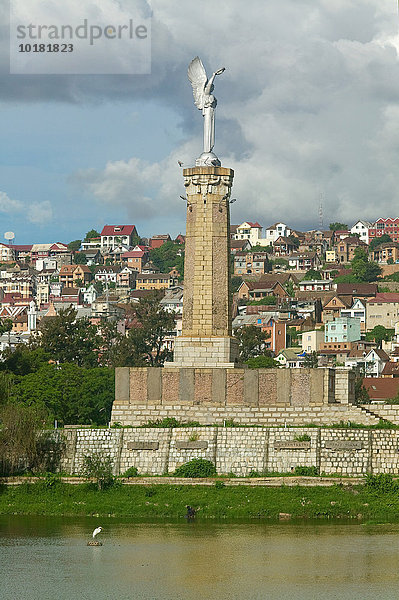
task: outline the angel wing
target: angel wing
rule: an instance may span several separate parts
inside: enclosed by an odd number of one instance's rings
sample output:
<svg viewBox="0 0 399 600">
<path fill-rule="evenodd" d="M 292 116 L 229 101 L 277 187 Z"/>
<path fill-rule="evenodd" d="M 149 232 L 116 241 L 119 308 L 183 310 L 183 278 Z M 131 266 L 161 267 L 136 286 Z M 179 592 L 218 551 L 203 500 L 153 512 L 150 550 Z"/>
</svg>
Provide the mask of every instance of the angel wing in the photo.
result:
<svg viewBox="0 0 399 600">
<path fill-rule="evenodd" d="M 193 59 L 189 65 L 188 70 L 188 77 L 192 85 L 193 90 L 194 102 L 198 109 L 203 109 L 204 105 L 204 89 L 206 85 L 207 81 L 207 77 L 206 72 L 201 60 L 198 56 Z"/>
</svg>

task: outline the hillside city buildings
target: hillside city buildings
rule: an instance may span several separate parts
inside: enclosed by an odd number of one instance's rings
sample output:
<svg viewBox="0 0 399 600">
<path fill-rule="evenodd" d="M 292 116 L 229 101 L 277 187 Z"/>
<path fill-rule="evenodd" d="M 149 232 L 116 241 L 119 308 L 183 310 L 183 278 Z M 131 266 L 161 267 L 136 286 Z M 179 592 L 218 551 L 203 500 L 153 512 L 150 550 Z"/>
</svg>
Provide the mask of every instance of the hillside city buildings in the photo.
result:
<svg viewBox="0 0 399 600">
<path fill-rule="evenodd" d="M 338 366 L 349 369 L 355 368 L 367 378 L 378 378 L 375 401 L 384 399 L 384 393 L 392 395 L 392 385 L 399 390 L 399 218 L 380 218 L 373 223 L 361 219 L 348 229 L 332 231 L 314 230 L 301 232 L 280 221 L 266 228 L 258 222 L 250 220 L 231 226 L 230 239 L 232 279 L 234 292 L 232 301 L 233 331 L 241 327 L 255 326 L 267 334 L 264 349 L 284 368 L 307 366 L 307 357 L 316 353 L 318 366 Z M 117 320 L 121 331 L 127 332 L 132 325 L 127 308 L 155 290 L 162 295 L 162 305 L 175 316 L 176 325 L 166 342 L 171 350 L 182 329 L 182 311 L 184 290 L 182 269 L 185 237 L 181 234 L 173 241 L 168 233 L 155 234 L 149 239 L 140 238 L 135 225 L 105 225 L 99 236 L 83 241 L 78 249 L 57 241 L 28 245 L 0 243 L 0 318 L 11 320 L 12 329 L 0 337 L 0 351 L 27 342 L 32 331 L 39 330 L 43 321 L 70 305 L 77 310 L 77 316 Z M 352 267 L 359 253 L 379 265 L 380 275 L 372 281 L 354 281 Z M 172 247 L 177 264 L 162 262 L 160 252 L 165 243 Z M 377 325 L 387 330 L 383 338 L 374 339 L 371 333 Z M 373 400 L 373 386 L 367 385 L 370 395 Z"/>
</svg>

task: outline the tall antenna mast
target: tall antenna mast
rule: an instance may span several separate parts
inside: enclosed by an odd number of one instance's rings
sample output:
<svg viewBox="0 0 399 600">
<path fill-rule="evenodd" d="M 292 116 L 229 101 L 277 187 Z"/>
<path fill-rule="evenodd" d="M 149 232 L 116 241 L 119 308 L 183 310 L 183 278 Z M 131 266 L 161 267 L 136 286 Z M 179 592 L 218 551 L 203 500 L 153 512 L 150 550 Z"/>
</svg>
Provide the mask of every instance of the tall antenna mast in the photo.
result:
<svg viewBox="0 0 399 600">
<path fill-rule="evenodd" d="M 320 230 L 323 230 L 323 193 L 320 193 L 319 213 L 319 226 Z"/>
</svg>

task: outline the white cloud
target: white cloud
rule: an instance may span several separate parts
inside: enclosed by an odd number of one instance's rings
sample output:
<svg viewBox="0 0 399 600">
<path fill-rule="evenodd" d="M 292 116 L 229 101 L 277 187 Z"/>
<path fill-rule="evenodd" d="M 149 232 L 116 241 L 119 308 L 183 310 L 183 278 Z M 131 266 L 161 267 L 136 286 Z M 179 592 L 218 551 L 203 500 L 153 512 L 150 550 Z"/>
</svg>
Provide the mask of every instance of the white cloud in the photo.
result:
<svg viewBox="0 0 399 600">
<path fill-rule="evenodd" d="M 23 209 L 23 203 L 17 200 L 12 199 L 4 192 L 0 190 L 0 212 L 4 213 L 11 216 L 17 213 L 20 213 Z"/>
<path fill-rule="evenodd" d="M 52 220 L 53 214 L 51 203 L 48 201 L 44 201 L 40 202 L 34 202 L 30 204 L 27 208 L 27 215 L 28 219 L 31 223 L 36 224 L 42 225 L 47 223 Z"/>
<path fill-rule="evenodd" d="M 22 220 L 25 214 L 28 222 L 35 224 L 45 224 L 52 220 L 53 212 L 51 203 L 48 201 L 25 203 L 19 200 L 9 198 L 9 196 L 4 192 L 0 190 L 0 211 L 10 217 L 18 218 L 18 220 Z"/>
<path fill-rule="evenodd" d="M 7 79 L 1 89 L 3 96 L 29 101 L 46 98 L 83 102 L 108 98 L 146 101 L 149 97 L 176 109 L 182 120 L 185 142 L 159 162 L 143 161 L 138 139 L 131 157 L 107 163 L 103 169 L 81 171 L 73 177 L 74 182 L 88 193 L 93 202 L 111 208 L 132 218 L 161 223 L 165 216 L 181 215 L 182 174 L 177 165 L 177 158 L 190 165 L 201 152 L 201 114 L 194 106 L 186 71 L 188 62 L 199 53 L 208 71 L 225 66 L 227 71 L 216 81 L 215 94 L 218 100 L 215 150 L 224 165 L 235 169 L 234 220 L 259 220 L 264 226 L 280 218 L 297 227 L 317 226 L 320 192 L 324 197 L 325 224 L 333 220 L 353 222 L 359 218 L 371 220 L 381 215 L 396 215 L 399 184 L 399 114 L 398 7 L 390 0 L 274 0 L 244 4 L 239 0 L 216 3 L 212 0 L 188 0 L 177 7 L 162 0 L 151 0 L 154 15 L 152 76 L 119 78 Z"/>
<path fill-rule="evenodd" d="M 186 75 L 186 64 L 199 52 L 209 71 L 225 65 L 228 70 L 216 81 L 215 94 L 218 98 L 216 150 L 223 164 L 236 170 L 234 195 L 240 200 L 234 206 L 234 220 L 249 218 L 258 219 L 266 226 L 277 218 L 304 227 L 318 224 L 319 195 L 323 192 L 325 220 L 355 221 L 359 217 L 373 219 L 383 214 L 397 214 L 396 198 L 399 187 L 399 130 L 395 121 L 399 99 L 399 63 L 394 43 L 398 22 L 394 7 L 386 0 L 349 0 L 338 2 L 294 0 L 247 4 L 244 11 L 239 0 L 216 4 L 207 0 L 202 3 L 187 2 L 176 11 L 160 0 L 153 0 L 154 18 L 161 24 L 159 41 L 154 27 L 154 64 L 153 92 L 166 99 L 173 94 L 173 102 L 184 109 L 187 142 L 159 163 L 145 163 L 136 157 L 124 162 L 108 163 L 102 171 L 80 172 L 79 181 L 100 203 L 123 206 L 134 217 L 153 218 L 176 210 L 176 198 L 181 191 L 182 178 L 175 166 L 178 157 L 192 164 L 201 149 L 201 113 L 195 109 Z M 163 64 L 165 77 L 160 86 L 156 74 Z M 165 54 L 165 38 L 167 34 L 170 40 Z"/>
</svg>

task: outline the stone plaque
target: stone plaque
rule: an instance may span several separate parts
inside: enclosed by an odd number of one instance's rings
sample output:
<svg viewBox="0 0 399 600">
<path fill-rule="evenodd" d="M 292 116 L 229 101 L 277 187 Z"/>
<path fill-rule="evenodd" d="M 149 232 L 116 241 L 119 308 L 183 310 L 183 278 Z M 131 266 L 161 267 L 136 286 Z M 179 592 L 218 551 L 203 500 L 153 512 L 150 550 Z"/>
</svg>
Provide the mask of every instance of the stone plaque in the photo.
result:
<svg viewBox="0 0 399 600">
<path fill-rule="evenodd" d="M 332 441 L 325 441 L 325 448 L 333 450 L 360 450 L 364 449 L 364 445 L 362 441 L 348 440 L 336 440 Z"/>
<path fill-rule="evenodd" d="M 145 442 L 147 441 L 131 441 L 133 442 L 128 442 L 127 445 L 128 450 L 158 450 L 159 448 L 159 442 L 151 441 Z"/>
<path fill-rule="evenodd" d="M 309 441 L 275 441 L 274 444 L 274 449 L 277 450 L 309 450 L 311 447 L 311 442 Z"/>
<path fill-rule="evenodd" d="M 176 441 L 176 449 L 182 450 L 185 449 L 207 449 L 208 447 L 208 442 L 206 441 Z"/>
</svg>

